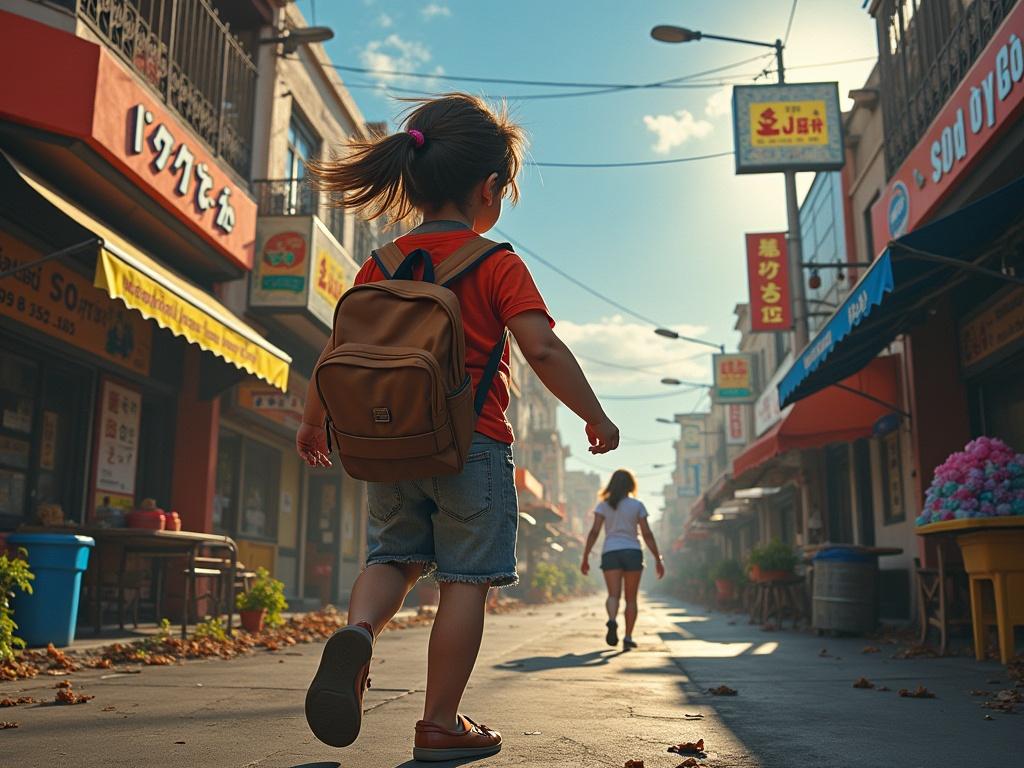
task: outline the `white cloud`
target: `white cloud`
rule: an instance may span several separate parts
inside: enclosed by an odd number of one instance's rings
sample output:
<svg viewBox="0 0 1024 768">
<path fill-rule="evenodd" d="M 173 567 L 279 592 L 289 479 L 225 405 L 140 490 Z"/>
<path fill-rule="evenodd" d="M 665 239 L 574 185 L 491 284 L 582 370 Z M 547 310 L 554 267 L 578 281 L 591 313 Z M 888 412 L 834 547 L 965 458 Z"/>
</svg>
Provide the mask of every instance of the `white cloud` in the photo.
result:
<svg viewBox="0 0 1024 768">
<path fill-rule="evenodd" d="M 732 86 L 726 85 L 707 98 L 705 109 L 705 113 L 708 117 L 713 118 L 725 117 L 731 114 Z"/>
<path fill-rule="evenodd" d="M 432 57 L 430 49 L 425 45 L 417 41 L 404 39 L 394 32 L 382 40 L 370 41 L 359 55 L 363 65 L 369 69 L 385 71 L 426 71 L 438 75 L 443 74 L 443 67 L 437 66 L 428 71 L 427 66 Z M 436 87 L 432 80 L 413 79 L 391 74 L 370 73 L 377 82 L 388 84 L 397 84 L 407 82 L 416 82 L 421 86 Z"/>
<path fill-rule="evenodd" d="M 670 341 L 655 335 L 650 326 L 616 315 L 593 322 L 581 323 L 559 319 L 556 331 L 572 350 L 580 357 L 579 361 L 592 385 L 601 393 L 649 393 L 663 391 L 667 394 L 672 390 L 659 383 L 662 377 L 672 377 L 688 381 L 707 381 L 712 369 L 704 347 L 683 341 Z M 683 335 L 701 338 L 707 329 L 699 326 L 679 325 L 671 328 Z M 607 365 L 596 361 L 615 364 Z"/>
<path fill-rule="evenodd" d="M 425 19 L 430 20 L 437 17 L 451 17 L 451 10 L 445 5 L 434 2 L 432 2 L 421 9 L 421 14 Z"/>
<path fill-rule="evenodd" d="M 381 13 L 378 17 L 376 21 L 377 25 L 382 28 L 390 28 L 394 22 L 392 17 L 385 13 Z"/>
<path fill-rule="evenodd" d="M 687 110 L 678 110 L 674 114 L 653 116 L 648 115 L 643 118 L 645 126 L 659 138 L 652 148 L 656 153 L 663 154 L 693 138 L 703 138 L 710 134 L 714 128 L 709 121 L 697 119 Z"/>
</svg>

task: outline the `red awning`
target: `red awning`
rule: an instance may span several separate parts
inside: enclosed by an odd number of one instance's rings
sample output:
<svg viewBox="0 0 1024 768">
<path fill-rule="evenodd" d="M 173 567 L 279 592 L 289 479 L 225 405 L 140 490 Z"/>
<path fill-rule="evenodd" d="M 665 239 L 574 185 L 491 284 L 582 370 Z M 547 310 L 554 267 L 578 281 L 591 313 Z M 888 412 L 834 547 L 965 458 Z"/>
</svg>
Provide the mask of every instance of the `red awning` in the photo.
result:
<svg viewBox="0 0 1024 768">
<path fill-rule="evenodd" d="M 857 374 L 795 403 L 779 422 L 749 446 L 733 461 L 733 476 L 737 478 L 777 456 L 795 449 L 820 447 L 831 443 L 851 441 L 871 435 L 875 421 L 892 412 L 899 401 L 897 362 L 895 355 L 876 358 Z M 855 394 L 850 388 L 874 399 Z"/>
</svg>

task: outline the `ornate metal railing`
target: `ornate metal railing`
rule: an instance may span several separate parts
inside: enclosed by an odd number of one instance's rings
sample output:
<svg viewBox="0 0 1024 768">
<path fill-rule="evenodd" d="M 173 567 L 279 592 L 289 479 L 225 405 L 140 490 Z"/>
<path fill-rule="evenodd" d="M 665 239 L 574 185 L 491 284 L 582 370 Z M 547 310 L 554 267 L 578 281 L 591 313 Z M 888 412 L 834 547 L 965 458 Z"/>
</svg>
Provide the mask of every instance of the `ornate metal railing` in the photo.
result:
<svg viewBox="0 0 1024 768">
<path fill-rule="evenodd" d="M 248 179 L 252 149 L 254 106 L 257 71 L 254 63 L 208 0 L 78 0 L 77 13 L 112 49 L 159 92 L 165 102 L 181 115 L 203 139 L 243 177 Z"/>
<path fill-rule="evenodd" d="M 305 179 L 261 179 L 252 181 L 252 188 L 257 201 L 259 215 L 270 216 L 303 216 L 316 215 L 323 221 L 329 230 L 340 243 L 344 243 L 345 212 L 344 208 L 331 203 L 327 195 L 319 193 Z"/>
<path fill-rule="evenodd" d="M 886 133 L 885 149 L 888 173 L 893 174 L 914 147 L 982 51 L 1017 0 L 882 0 L 875 14 L 880 57 L 882 101 Z"/>
</svg>

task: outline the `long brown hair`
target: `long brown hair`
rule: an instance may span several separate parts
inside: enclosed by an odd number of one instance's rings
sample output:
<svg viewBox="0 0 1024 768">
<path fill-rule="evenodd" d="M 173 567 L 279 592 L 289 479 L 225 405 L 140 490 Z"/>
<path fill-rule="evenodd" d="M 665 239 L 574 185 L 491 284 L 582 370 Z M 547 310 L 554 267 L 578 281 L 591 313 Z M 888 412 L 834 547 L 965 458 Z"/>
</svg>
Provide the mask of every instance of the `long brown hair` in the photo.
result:
<svg viewBox="0 0 1024 768">
<path fill-rule="evenodd" d="M 601 494 L 601 498 L 610 505 L 613 509 L 617 509 L 620 502 L 625 498 L 636 491 L 637 485 L 634 475 L 629 471 L 625 469 L 619 469 L 613 473 L 606 487 Z"/>
<path fill-rule="evenodd" d="M 307 163 L 315 185 L 333 195 L 336 200 L 372 219 L 385 215 L 393 221 L 404 219 L 414 209 L 435 210 L 447 203 L 464 204 L 474 186 L 495 172 L 498 177 L 496 191 L 514 203 L 518 201 L 519 193 L 516 177 L 521 167 L 526 142 L 524 130 L 510 119 L 505 104 L 493 111 L 481 98 L 464 93 L 449 93 L 435 98 L 407 99 L 413 103 L 406 112 L 399 133 L 367 139 L 352 140 L 344 157 Z"/>
</svg>

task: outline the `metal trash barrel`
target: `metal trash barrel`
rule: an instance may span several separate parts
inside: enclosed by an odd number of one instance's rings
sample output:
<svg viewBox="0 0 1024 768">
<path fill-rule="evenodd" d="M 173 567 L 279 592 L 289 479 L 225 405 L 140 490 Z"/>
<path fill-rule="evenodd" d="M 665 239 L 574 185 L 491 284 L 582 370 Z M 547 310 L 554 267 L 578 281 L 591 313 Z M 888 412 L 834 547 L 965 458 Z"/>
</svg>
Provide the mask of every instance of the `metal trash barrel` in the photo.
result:
<svg viewBox="0 0 1024 768">
<path fill-rule="evenodd" d="M 850 633 L 866 633 L 875 629 L 877 622 L 877 557 L 848 547 L 831 547 L 820 551 L 813 557 L 814 575 L 813 580 L 812 627 L 816 630 L 826 630 Z"/>
</svg>

